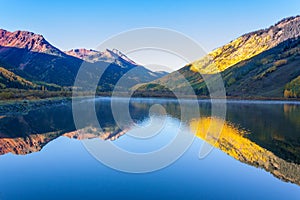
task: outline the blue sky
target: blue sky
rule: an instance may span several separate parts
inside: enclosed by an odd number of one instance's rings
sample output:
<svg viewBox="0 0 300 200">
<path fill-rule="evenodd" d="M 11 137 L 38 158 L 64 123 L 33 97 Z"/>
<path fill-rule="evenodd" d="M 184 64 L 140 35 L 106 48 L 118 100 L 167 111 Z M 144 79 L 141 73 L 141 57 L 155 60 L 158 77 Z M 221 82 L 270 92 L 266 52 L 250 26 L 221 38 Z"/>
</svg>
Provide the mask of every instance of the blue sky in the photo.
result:
<svg viewBox="0 0 300 200">
<path fill-rule="evenodd" d="M 0 27 L 10 31 L 21 30 L 27 30 L 42 34 L 53 44 L 63 50 L 82 47 L 89 48 L 96 48 L 99 43 L 111 36 L 130 29 L 145 27 L 160 27 L 172 29 L 183 33 L 194 39 L 199 43 L 207 50 L 211 50 L 222 45 L 247 32 L 262 28 L 268 27 L 284 17 L 292 16 L 300 14 L 300 0 L 270 0 L 232 1 L 228 0 L 184 1 L 178 2 L 169 0 L 153 1 L 84 1 L 80 2 L 66 1 L 38 1 L 0 0 L 2 8 L 0 14 Z"/>
</svg>

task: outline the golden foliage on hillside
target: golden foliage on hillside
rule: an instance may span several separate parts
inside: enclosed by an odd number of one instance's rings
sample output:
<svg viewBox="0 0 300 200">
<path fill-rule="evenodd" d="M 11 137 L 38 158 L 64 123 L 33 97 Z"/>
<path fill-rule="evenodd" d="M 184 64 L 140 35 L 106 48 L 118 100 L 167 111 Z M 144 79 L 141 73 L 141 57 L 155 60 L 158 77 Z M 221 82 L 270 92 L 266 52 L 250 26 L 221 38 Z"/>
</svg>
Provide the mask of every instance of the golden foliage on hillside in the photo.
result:
<svg viewBox="0 0 300 200">
<path fill-rule="evenodd" d="M 37 86 L 37 85 L 21 77 L 6 69 L 2 67 L 0 67 L 0 78 L 5 79 L 4 81 L 8 82 L 7 85 L 12 84 L 18 84 L 22 86 L 29 87 L 33 88 Z"/>
<path fill-rule="evenodd" d="M 211 74 L 221 72 L 236 64 L 240 62 L 251 58 L 263 52 L 272 48 L 285 41 L 290 39 L 300 37 L 300 16 L 285 19 L 270 27 L 266 29 L 260 30 L 250 33 L 244 35 L 217 49 L 208 54 L 208 56 L 213 61 L 208 63 L 206 62 L 207 58 L 201 59 L 192 63 L 191 70 L 197 72 L 204 74 Z"/>
<path fill-rule="evenodd" d="M 298 76 L 298 77 L 294 79 L 290 82 L 287 84 L 286 84 L 284 92 L 284 97 L 289 98 L 299 98 L 300 96 L 300 76 Z"/>
<path fill-rule="evenodd" d="M 205 57 L 193 63 L 192 64 L 190 69 L 195 72 L 199 72 L 203 74 L 212 74 L 216 73 L 221 72 L 234 65 L 241 61 L 246 60 L 255 56 L 275 46 L 277 43 L 271 42 L 271 37 L 266 34 L 261 35 L 255 34 L 250 36 L 246 35 L 242 36 L 219 48 L 215 50 L 210 53 Z M 211 62 L 207 62 L 208 59 Z"/>
</svg>

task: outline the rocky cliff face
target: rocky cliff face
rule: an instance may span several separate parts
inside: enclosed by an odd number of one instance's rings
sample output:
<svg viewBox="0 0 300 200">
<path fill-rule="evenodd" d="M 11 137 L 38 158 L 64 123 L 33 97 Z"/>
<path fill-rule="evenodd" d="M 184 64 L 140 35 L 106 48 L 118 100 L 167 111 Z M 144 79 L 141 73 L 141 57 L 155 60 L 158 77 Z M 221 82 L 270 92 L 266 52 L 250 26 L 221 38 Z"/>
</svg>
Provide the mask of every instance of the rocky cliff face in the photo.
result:
<svg viewBox="0 0 300 200">
<path fill-rule="evenodd" d="M 82 48 L 83 49 L 72 49 L 68 51 L 65 51 L 65 53 L 71 56 L 76 57 L 83 60 L 93 62 L 98 61 L 94 59 L 98 58 L 97 57 L 101 56 L 101 52 L 96 51 L 91 49 L 90 50 Z"/>
<path fill-rule="evenodd" d="M 64 53 L 52 45 L 41 35 L 26 31 L 17 31 L 11 32 L 1 29 L 0 32 L 0 66 L 8 70 L 21 77 L 33 82 L 41 82 L 52 83 L 63 86 L 68 85 L 72 85 L 75 76 L 79 67 L 82 62 L 82 60 L 69 56 Z"/>
<path fill-rule="evenodd" d="M 35 52 L 45 53 L 53 55 L 60 55 L 64 54 L 60 50 L 53 46 L 47 41 L 45 39 L 42 35 L 33 33 L 33 32 L 24 31 L 20 31 L 20 30 L 14 32 L 10 32 L 6 30 L 0 29 L 0 47 L 13 47 L 17 48 L 26 49 L 30 51 Z"/>
</svg>

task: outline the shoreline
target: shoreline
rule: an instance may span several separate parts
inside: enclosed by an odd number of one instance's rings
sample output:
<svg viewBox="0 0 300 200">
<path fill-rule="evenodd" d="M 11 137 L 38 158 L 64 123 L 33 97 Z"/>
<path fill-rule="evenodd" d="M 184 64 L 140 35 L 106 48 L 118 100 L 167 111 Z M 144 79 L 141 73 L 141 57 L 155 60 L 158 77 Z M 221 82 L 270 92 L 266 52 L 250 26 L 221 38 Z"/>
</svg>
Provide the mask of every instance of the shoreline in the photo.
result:
<svg viewBox="0 0 300 200">
<path fill-rule="evenodd" d="M 49 101 L 68 100 L 84 98 L 102 98 L 100 97 L 107 98 L 111 98 L 112 96 L 110 95 L 84 95 L 82 96 L 62 96 L 43 98 L 28 99 L 24 98 L 25 99 L 18 99 L 13 98 L 11 99 L 0 99 L 0 106 L 5 104 L 14 103 L 34 102 Z M 227 100 L 232 101 L 230 100 L 239 101 L 271 101 L 292 102 L 299 102 L 300 104 L 300 98 L 291 98 L 269 97 L 235 97 L 229 96 L 217 98 L 211 98 L 207 96 L 197 96 L 197 100 Z M 170 99 L 174 100 L 179 99 L 173 96 L 132 96 L 130 97 L 126 95 L 122 95 L 118 96 L 114 96 L 113 97 L 118 98 L 122 98 L 143 99 Z M 188 96 L 180 96 L 179 98 L 183 100 L 195 100 L 194 96 L 193 98 L 192 98 Z"/>
<path fill-rule="evenodd" d="M 99 98 L 101 97 L 110 98 L 113 96 L 107 94 L 101 95 L 97 94 L 99 95 L 87 95 L 71 96 L 73 95 L 67 96 L 58 96 L 42 98 L 32 98 L 26 99 L 28 98 L 16 98 L 4 99 L 0 99 L 0 106 L 4 104 L 13 103 L 29 102 L 42 101 L 62 100 L 62 99 L 66 100 L 67 99 L 71 100 L 75 98 L 92 98 L 94 97 Z M 293 98 L 271 97 L 237 97 L 229 96 L 217 98 L 211 98 L 207 96 L 197 96 L 197 100 L 226 100 L 247 101 L 283 101 L 290 102 L 292 101 L 296 102 L 300 102 L 300 98 Z M 147 96 L 137 95 L 139 96 L 134 95 L 129 97 L 134 99 L 172 99 L 174 100 L 179 99 L 174 96 L 164 95 L 159 96 L 157 95 Z M 185 96 L 181 96 L 178 98 L 185 100 L 195 100 L 195 97 Z M 113 97 L 122 98 L 129 98 L 127 93 L 125 94 L 124 92 L 124 95 L 115 96 Z"/>
<path fill-rule="evenodd" d="M 37 109 L 48 108 L 52 106 L 57 106 L 61 105 L 68 106 L 72 106 L 73 99 L 81 100 L 94 98 L 94 96 L 80 96 L 76 97 L 56 97 L 44 99 L 24 100 L 10 100 L 0 101 L 0 117 L 8 115 L 19 114 L 26 114 L 31 111 Z M 213 99 L 217 105 L 218 103 L 235 104 L 237 103 L 242 104 L 276 104 L 281 105 L 285 104 L 296 105 L 300 105 L 300 99 L 296 100 L 275 99 L 269 100 L 271 99 L 250 99 L 225 98 L 221 99 Z M 148 100 L 153 101 L 176 101 L 176 98 L 156 97 L 131 97 L 133 101 L 135 100 L 140 101 L 144 101 Z M 212 99 L 208 98 L 197 98 L 198 103 L 211 103 Z M 105 99 L 103 98 L 109 99 L 112 97 L 110 96 L 96 96 L 95 99 Z M 186 98 L 182 98 L 181 101 L 195 101 L 195 99 Z M 116 97 L 117 98 L 124 99 L 129 97 L 120 96 Z"/>
<path fill-rule="evenodd" d="M 126 92 L 118 92 L 115 95 L 114 92 L 103 92 L 81 91 L 44 91 L 26 90 L 12 89 L 10 90 L 0 90 L 0 106 L 4 104 L 10 103 L 27 102 L 41 101 L 45 100 L 49 101 L 61 99 L 85 98 L 92 97 L 96 96 L 97 97 L 112 97 L 112 95 L 119 97 L 125 97 L 145 99 L 150 98 L 163 99 L 189 99 L 208 100 L 215 99 L 219 100 L 221 99 L 241 101 L 246 101 L 244 100 L 253 101 L 273 101 L 300 102 L 300 98 L 273 97 L 255 96 L 231 96 L 212 98 L 209 96 L 195 95 L 191 96 L 191 95 L 178 94 L 178 98 L 174 94 L 169 92 L 163 93 L 147 93 L 149 92 L 142 93 L 138 92 L 138 93 L 133 92 L 133 93 L 125 91 Z M 9 93 L 9 95 L 6 94 Z"/>
</svg>

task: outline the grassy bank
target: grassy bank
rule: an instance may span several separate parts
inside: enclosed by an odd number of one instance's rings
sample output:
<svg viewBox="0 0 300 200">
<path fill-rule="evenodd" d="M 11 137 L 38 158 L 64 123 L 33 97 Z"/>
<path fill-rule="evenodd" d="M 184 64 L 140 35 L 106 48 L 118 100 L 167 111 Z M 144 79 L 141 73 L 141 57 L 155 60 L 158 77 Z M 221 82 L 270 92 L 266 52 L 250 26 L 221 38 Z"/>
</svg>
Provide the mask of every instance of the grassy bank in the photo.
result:
<svg viewBox="0 0 300 200">
<path fill-rule="evenodd" d="M 13 101 L 11 102 L 29 100 L 29 101 L 40 100 L 47 100 L 51 99 L 53 100 L 60 99 L 67 99 L 73 97 L 83 97 L 92 96 L 95 94 L 92 92 L 80 92 L 72 93 L 72 91 L 50 91 L 30 90 L 12 89 L 7 90 L 0 90 L 0 102 L 4 102 Z M 132 97 L 141 98 L 168 98 L 172 99 L 176 98 L 193 99 L 196 97 L 194 96 L 184 95 L 180 95 L 176 97 L 172 92 L 160 93 L 152 93 L 146 92 L 144 93 L 136 93 L 132 94 Z M 275 97 L 271 97 L 251 96 L 247 97 L 231 96 L 226 96 L 226 99 L 241 100 L 265 100 L 288 101 L 300 101 L 300 98 Z M 113 94 L 110 92 L 97 92 L 96 95 L 97 96 L 109 97 Z M 114 96 L 127 97 L 130 95 L 127 91 L 122 93 L 114 94 Z M 210 96 L 197 96 L 198 99 L 210 99 Z M 223 97 L 218 99 L 225 98 Z"/>
<path fill-rule="evenodd" d="M 72 93 L 72 91 L 50 91 L 32 90 L 12 89 L 2 89 L 4 90 L 0 90 L 0 101 L 8 101 L 29 100 L 38 100 L 43 99 L 62 98 L 66 98 L 74 96 L 76 97 L 79 96 L 90 96 L 95 95 L 91 92 L 80 92 Z M 111 96 L 111 92 L 97 92 L 96 96 Z"/>
</svg>

